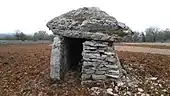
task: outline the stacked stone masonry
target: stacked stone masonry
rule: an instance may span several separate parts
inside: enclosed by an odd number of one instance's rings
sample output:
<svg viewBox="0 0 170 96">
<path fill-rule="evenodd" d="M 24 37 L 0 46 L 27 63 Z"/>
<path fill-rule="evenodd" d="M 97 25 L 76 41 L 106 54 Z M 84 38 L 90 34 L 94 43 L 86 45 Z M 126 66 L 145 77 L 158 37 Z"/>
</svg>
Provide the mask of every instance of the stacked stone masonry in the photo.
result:
<svg viewBox="0 0 170 96">
<path fill-rule="evenodd" d="M 100 41 L 87 41 L 83 43 L 83 49 L 84 47 L 82 54 L 83 58 L 82 73 L 82 77 L 81 75 L 82 80 L 82 84 L 86 83 L 86 82 L 88 83 L 92 81 L 99 81 L 104 80 L 109 77 L 110 78 L 115 79 L 119 79 L 120 77 L 120 72 L 117 58 L 114 51 L 112 43 Z"/>
<path fill-rule="evenodd" d="M 130 31 L 129 27 L 125 25 L 125 24 L 118 21 L 113 17 L 108 15 L 107 13 L 95 7 L 84 7 L 76 10 L 73 10 L 54 18 L 47 23 L 47 27 L 52 31 L 55 36 L 52 48 L 51 57 L 51 70 L 50 75 L 53 80 L 60 80 L 68 70 L 70 70 L 72 66 L 80 68 L 79 67 L 81 66 L 80 70 L 81 72 L 81 83 L 83 84 L 92 82 L 96 82 L 110 79 L 115 80 L 121 79 L 122 75 L 122 69 L 117 55 L 115 51 L 113 43 L 120 39 L 119 35 L 113 34 L 111 35 L 110 33 L 122 32 L 126 31 Z"/>
</svg>

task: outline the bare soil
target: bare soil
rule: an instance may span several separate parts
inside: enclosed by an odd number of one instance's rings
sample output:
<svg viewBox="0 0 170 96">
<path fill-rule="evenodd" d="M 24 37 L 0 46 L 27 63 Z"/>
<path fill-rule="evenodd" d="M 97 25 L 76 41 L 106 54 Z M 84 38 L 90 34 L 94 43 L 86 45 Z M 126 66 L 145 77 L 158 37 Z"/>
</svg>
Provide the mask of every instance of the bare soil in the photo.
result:
<svg viewBox="0 0 170 96">
<path fill-rule="evenodd" d="M 51 81 L 49 76 L 50 68 L 50 57 L 51 47 L 46 44 L 33 44 L 31 45 L 6 45 L 0 46 L 0 96 L 88 96 L 93 95 L 89 87 L 84 87 L 80 86 L 80 78 L 76 74 L 78 73 L 72 72 L 68 72 L 62 81 L 59 81 L 55 83 Z M 136 94 L 140 94 L 144 93 L 149 95 L 158 96 L 162 94 L 165 96 L 169 96 L 170 92 L 170 56 L 166 55 L 159 55 L 153 54 L 128 52 L 118 51 L 119 58 L 128 74 L 137 78 L 140 82 L 137 87 L 133 88 L 129 87 L 123 88 L 118 88 L 119 92 L 113 91 L 120 96 L 124 95 L 128 92 L 129 96 Z M 157 79 L 153 81 L 147 78 L 156 77 Z M 139 87 L 143 89 L 143 91 L 139 90 L 138 91 Z"/>
<path fill-rule="evenodd" d="M 119 51 L 123 51 L 136 52 L 149 53 L 156 54 L 169 55 L 170 55 L 170 50 L 168 49 L 160 49 L 156 48 L 144 47 L 128 46 L 115 46 L 115 49 Z"/>
<path fill-rule="evenodd" d="M 129 46 L 142 47 L 147 47 L 152 48 L 165 49 L 170 49 L 170 46 L 168 45 L 156 45 L 142 44 L 117 44 L 117 46 Z"/>
<path fill-rule="evenodd" d="M 87 89 L 80 86 L 77 82 L 79 80 L 75 80 L 73 76 L 75 76 L 76 75 L 68 74 L 67 76 L 64 80 L 59 82 L 56 84 L 52 84 L 53 82 L 52 83 L 49 76 L 50 68 L 50 57 L 51 47 L 45 44 L 40 44 L 36 45 L 32 44 L 34 45 L 10 45 L 0 46 L 0 79 L 1 77 L 0 84 L 0 96 L 55 96 L 79 96 L 83 95 L 84 96 L 88 96 L 89 94 L 87 91 Z"/>
</svg>

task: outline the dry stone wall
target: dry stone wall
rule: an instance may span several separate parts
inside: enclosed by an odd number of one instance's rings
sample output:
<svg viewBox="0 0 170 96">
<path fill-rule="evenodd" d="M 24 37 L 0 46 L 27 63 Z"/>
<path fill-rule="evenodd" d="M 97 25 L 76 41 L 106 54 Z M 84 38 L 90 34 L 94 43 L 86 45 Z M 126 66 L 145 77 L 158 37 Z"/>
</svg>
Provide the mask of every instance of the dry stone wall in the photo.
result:
<svg viewBox="0 0 170 96">
<path fill-rule="evenodd" d="M 98 82 L 105 80 L 106 78 L 115 79 L 119 79 L 121 76 L 119 68 L 120 67 L 118 62 L 119 62 L 115 52 L 113 48 L 113 43 L 105 42 L 101 41 L 97 41 L 91 40 L 93 41 L 87 41 L 83 43 L 83 50 L 82 54 L 83 58 L 82 73 L 82 77 L 81 75 L 82 80 L 82 84 L 85 84 L 91 82 Z"/>
<path fill-rule="evenodd" d="M 86 40 L 83 44 L 83 50 L 82 55 L 83 59 L 80 65 L 82 65 L 82 73 L 81 77 L 83 85 L 85 82 L 102 81 L 108 78 L 113 79 L 117 79 L 121 78 L 122 74 L 122 70 L 118 57 L 115 52 L 113 44 L 116 41 L 120 39 L 119 36 L 115 35 L 110 35 L 110 32 L 115 31 L 119 32 L 119 31 L 123 32 L 131 29 L 127 26 L 125 24 L 118 21 L 113 17 L 108 15 L 107 13 L 103 11 L 98 8 L 92 7 L 84 7 L 76 10 L 73 10 L 54 18 L 47 23 L 47 27 L 56 35 L 54 42 L 52 51 L 51 66 L 51 78 L 54 79 L 60 79 L 70 66 L 74 66 L 69 64 L 70 56 L 69 50 L 76 52 L 77 51 L 72 49 L 68 50 L 68 42 L 65 41 L 65 37 L 70 38 L 81 39 Z M 76 60 L 80 57 L 76 57 L 74 59 Z M 81 42 L 74 42 L 78 44 Z"/>
</svg>

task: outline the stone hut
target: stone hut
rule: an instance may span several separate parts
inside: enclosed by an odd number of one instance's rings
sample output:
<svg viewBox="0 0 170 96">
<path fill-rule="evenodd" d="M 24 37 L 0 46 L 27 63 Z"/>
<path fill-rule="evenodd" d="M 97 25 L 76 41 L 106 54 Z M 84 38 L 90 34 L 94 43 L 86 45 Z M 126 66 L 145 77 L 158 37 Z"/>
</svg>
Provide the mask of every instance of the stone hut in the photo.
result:
<svg viewBox="0 0 170 96">
<path fill-rule="evenodd" d="M 61 15 L 61 16 L 56 17 L 47 23 L 47 27 L 53 32 L 55 36 L 54 41 L 52 46 L 51 61 L 51 71 L 50 75 L 53 80 L 60 80 L 64 76 L 66 72 L 72 68 L 79 69 L 78 71 L 81 73 L 81 82 L 82 84 L 92 82 L 100 82 L 107 79 L 115 80 L 119 79 L 122 75 L 121 66 L 118 57 L 115 52 L 114 46 L 114 42 L 118 39 L 118 35 L 111 35 L 109 34 L 110 32 L 127 30 L 125 29 L 129 28 L 124 24 L 117 21 L 114 17 L 110 16 L 105 12 L 100 10 L 99 8 L 93 7 L 83 7 L 85 8 L 80 8 L 76 10 L 73 10 Z"/>
</svg>

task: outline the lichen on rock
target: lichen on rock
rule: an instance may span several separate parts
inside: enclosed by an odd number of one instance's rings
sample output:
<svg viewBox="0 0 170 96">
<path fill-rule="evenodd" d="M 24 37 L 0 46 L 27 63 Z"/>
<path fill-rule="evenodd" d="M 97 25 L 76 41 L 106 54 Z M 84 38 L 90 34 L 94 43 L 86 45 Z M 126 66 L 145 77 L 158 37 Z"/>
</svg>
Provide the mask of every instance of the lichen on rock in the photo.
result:
<svg viewBox="0 0 170 96">
<path fill-rule="evenodd" d="M 57 17 L 56 17 L 47 23 L 47 27 L 51 30 L 52 30 L 54 34 L 58 34 L 58 32 L 69 30 L 85 32 L 105 32 L 109 30 L 113 30 L 112 31 L 128 29 L 128 27 L 123 23 L 119 22 L 113 17 L 109 15 L 105 12 L 99 9 L 100 8 L 92 7 L 84 7 L 82 8 L 78 8 L 80 9 L 70 11 Z"/>
</svg>

